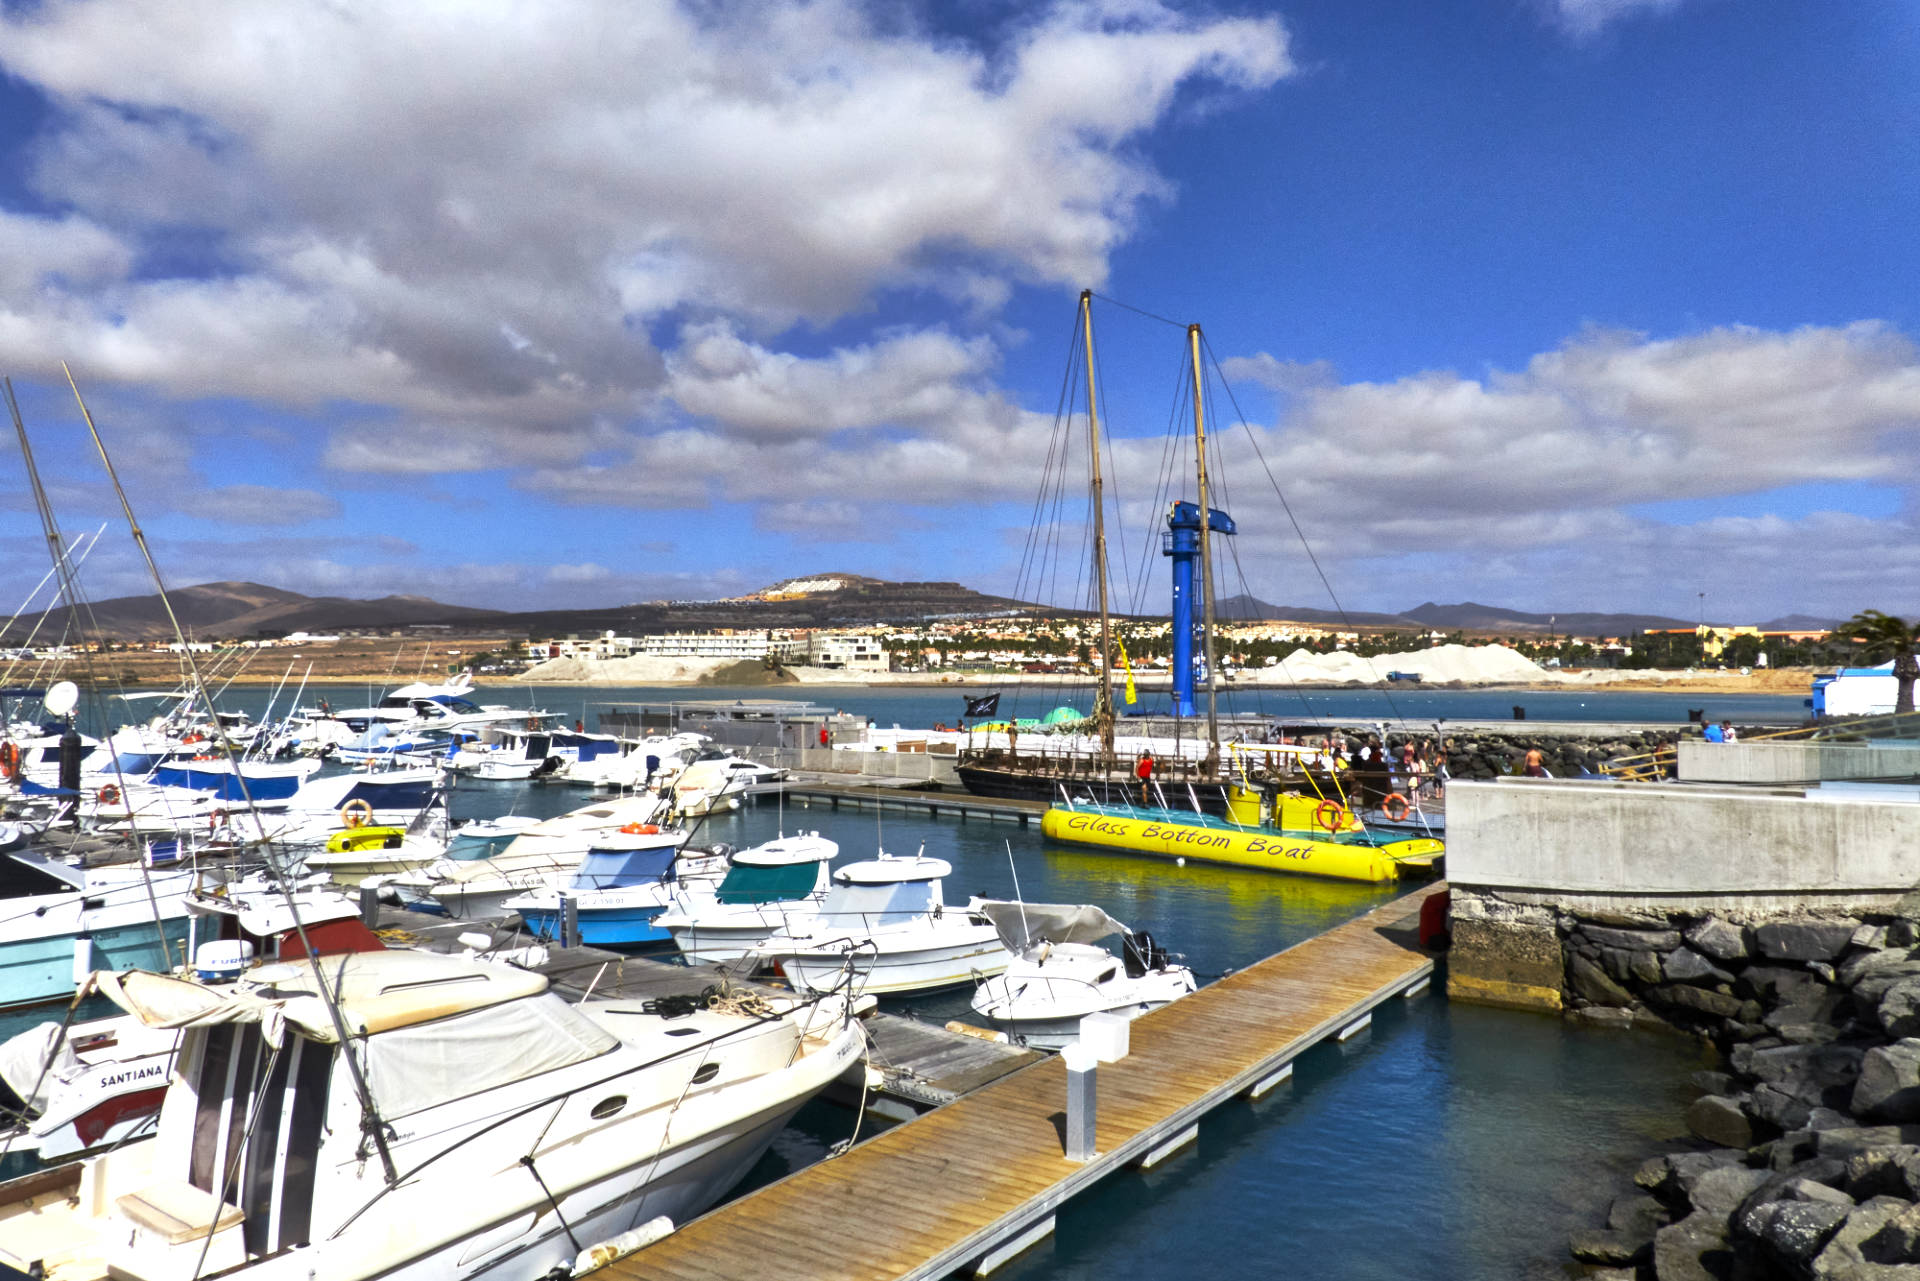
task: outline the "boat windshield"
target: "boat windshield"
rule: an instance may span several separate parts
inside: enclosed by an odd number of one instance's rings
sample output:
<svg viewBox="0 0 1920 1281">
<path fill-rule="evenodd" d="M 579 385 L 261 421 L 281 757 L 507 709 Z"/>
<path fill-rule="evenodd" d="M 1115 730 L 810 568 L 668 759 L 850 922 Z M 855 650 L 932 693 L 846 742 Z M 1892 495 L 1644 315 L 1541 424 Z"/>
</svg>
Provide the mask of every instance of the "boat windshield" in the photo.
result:
<svg viewBox="0 0 1920 1281">
<path fill-rule="evenodd" d="M 821 918 L 830 928 L 845 929 L 901 923 L 927 911 L 933 903 L 936 882 L 912 881 L 877 885 L 844 884 L 835 886 L 823 905 Z"/>
<path fill-rule="evenodd" d="M 668 879 L 677 851 L 676 844 L 664 844 L 635 850 L 591 849 L 584 857 L 573 881 L 575 889 L 600 889 L 631 886 Z"/>
<path fill-rule="evenodd" d="M 383 1116 L 392 1119 L 521 1081 L 599 1056 L 618 1046 L 618 1039 L 583 1016 L 550 991 L 452 1017 L 379 1033 L 364 1040 L 367 1084 Z"/>
<path fill-rule="evenodd" d="M 755 866 L 736 864 L 729 869 L 717 892 L 717 902 L 724 904 L 744 904 L 793 901 L 805 898 L 811 894 L 818 883 L 820 864 L 809 862 L 782 866 Z"/>
</svg>

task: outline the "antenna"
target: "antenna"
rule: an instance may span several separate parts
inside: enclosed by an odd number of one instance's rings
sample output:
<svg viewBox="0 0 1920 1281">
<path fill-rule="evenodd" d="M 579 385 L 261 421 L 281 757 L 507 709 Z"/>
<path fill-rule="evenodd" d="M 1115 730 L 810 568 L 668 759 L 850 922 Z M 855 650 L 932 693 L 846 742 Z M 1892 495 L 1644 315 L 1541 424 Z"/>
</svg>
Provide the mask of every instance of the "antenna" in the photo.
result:
<svg viewBox="0 0 1920 1281">
<path fill-rule="evenodd" d="M 1016 901 L 1020 904 L 1022 924 L 1022 933 L 1029 947 L 1033 943 L 1025 909 L 1024 897 L 1019 887 L 1016 864 L 1011 849 L 1010 840 L 1003 838 L 1005 844 L 1014 886 Z"/>
</svg>

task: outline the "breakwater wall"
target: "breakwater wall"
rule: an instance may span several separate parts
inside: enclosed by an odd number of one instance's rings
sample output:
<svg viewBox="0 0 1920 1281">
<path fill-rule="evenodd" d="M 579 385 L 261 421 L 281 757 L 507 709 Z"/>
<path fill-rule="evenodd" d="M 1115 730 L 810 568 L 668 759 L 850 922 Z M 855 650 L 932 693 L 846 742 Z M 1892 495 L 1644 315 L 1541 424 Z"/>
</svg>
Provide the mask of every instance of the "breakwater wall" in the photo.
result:
<svg viewBox="0 0 1920 1281">
<path fill-rule="evenodd" d="M 1675 1279 L 1742 1278 L 1752 1281 L 1913 1277 L 1920 1274 L 1920 945 L 1920 903 L 1905 903 L 1893 914 L 1813 914 L 1746 925 L 1715 913 L 1678 913 L 1655 921 L 1563 913 L 1555 920 L 1572 1017 L 1598 1024 L 1682 1030 L 1708 1040 L 1723 1054 L 1719 1066 L 1693 1075 L 1700 1095 L 1685 1112 L 1693 1145 L 1646 1162 L 1611 1206 L 1605 1223 L 1571 1233 L 1570 1250 L 1581 1263 L 1624 1270 L 1600 1275 Z"/>
</svg>

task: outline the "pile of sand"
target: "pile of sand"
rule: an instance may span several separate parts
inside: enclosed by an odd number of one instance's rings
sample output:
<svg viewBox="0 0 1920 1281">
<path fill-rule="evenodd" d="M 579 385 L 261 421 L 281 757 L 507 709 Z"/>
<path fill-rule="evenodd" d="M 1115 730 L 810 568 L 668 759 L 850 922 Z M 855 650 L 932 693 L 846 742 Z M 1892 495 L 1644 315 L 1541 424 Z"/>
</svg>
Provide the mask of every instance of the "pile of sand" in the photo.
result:
<svg viewBox="0 0 1920 1281">
<path fill-rule="evenodd" d="M 696 682 L 720 670 L 735 665 L 736 660 L 721 658 L 635 656 L 615 659 L 583 659 L 569 658 L 549 659 L 530 668 L 516 679 L 528 683 L 569 683 L 584 682 L 631 685 L 649 685 Z"/>
<path fill-rule="evenodd" d="M 1552 680 L 1550 672 L 1512 649 L 1501 645 L 1468 646 L 1451 644 L 1427 649 L 1362 658 L 1344 650 L 1319 655 L 1302 648 L 1284 658 L 1280 664 L 1264 669 L 1264 675 L 1282 674 L 1294 684 L 1367 684 L 1385 681 L 1391 671 L 1418 675 L 1424 683 L 1494 684 L 1521 684 Z"/>
</svg>

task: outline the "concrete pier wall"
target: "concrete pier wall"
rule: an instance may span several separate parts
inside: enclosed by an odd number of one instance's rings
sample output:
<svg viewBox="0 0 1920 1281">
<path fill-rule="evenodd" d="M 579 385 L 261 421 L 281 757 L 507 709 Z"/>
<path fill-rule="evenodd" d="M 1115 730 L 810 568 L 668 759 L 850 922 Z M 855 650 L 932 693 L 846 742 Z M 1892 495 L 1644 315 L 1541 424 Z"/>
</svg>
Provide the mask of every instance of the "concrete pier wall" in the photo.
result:
<svg viewBox="0 0 1920 1281">
<path fill-rule="evenodd" d="M 1920 804 L 1868 801 L 1851 792 L 1829 798 L 1804 790 L 1511 779 L 1487 783 L 1456 782 L 1448 787 L 1448 878 L 1457 888 L 1497 891 L 1508 900 L 1552 905 L 1575 911 L 1694 910 L 1765 915 L 1818 908 L 1853 909 L 1896 901 L 1920 883 Z"/>
<path fill-rule="evenodd" d="M 744 748 L 738 750 L 747 757 L 765 764 L 810 771 L 915 779 L 958 786 L 954 756 L 920 752 L 853 752 L 828 749 Z"/>
<path fill-rule="evenodd" d="M 1691 782 L 1742 784 L 1785 784 L 1832 780 L 1897 779 L 1920 777 L 1920 744 L 1792 742 L 1765 742 L 1717 744 L 1685 739 L 1677 745 L 1679 778 Z"/>
<path fill-rule="evenodd" d="M 1558 1012 L 1570 997 L 1568 935 L 1584 923 L 1619 932 L 1675 931 L 1711 917 L 1737 930 L 1770 922 L 1838 917 L 1920 918 L 1920 804 L 1860 796 L 1857 789 L 1757 788 L 1513 779 L 1449 784 L 1447 874 L 1453 893 L 1449 992 L 1458 999 Z"/>
</svg>

